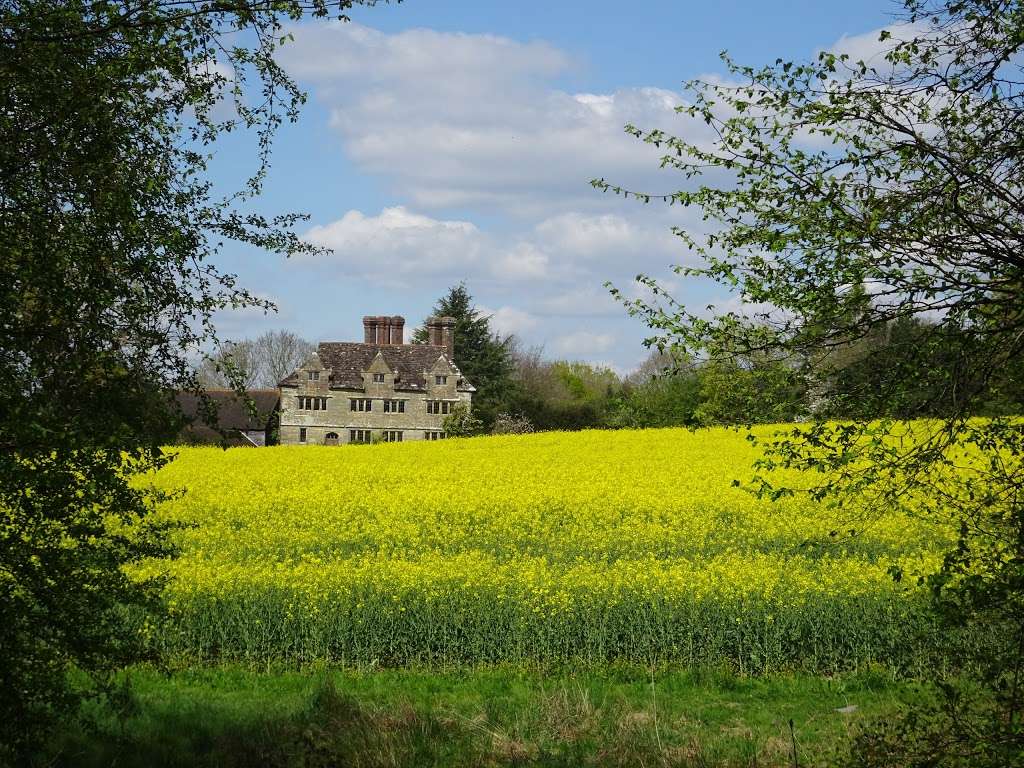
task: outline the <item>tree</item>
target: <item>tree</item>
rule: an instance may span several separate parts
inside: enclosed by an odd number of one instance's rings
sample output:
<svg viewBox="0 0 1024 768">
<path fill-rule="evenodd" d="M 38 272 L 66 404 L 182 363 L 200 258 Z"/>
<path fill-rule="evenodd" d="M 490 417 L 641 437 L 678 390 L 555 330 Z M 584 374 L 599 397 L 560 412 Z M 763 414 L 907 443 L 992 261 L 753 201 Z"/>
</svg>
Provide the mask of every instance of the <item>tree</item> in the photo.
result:
<svg viewBox="0 0 1024 768">
<path fill-rule="evenodd" d="M 267 331 L 254 341 L 255 354 L 261 375 L 258 386 L 273 388 L 305 362 L 315 350 L 314 344 L 292 332 L 284 330 Z"/>
<path fill-rule="evenodd" d="M 219 346 L 216 353 L 203 358 L 197 372 L 200 384 L 205 388 L 222 388 L 231 386 L 232 382 L 236 381 L 247 390 L 261 385 L 260 362 L 255 343 L 247 340 L 236 342 L 229 342 Z"/>
<path fill-rule="evenodd" d="M 700 383 L 696 366 L 687 358 L 670 349 L 662 350 L 654 349 L 642 363 L 623 380 L 622 397 L 612 407 L 612 411 L 608 419 L 608 426 L 635 428 L 693 426 L 697 423 L 695 413 L 700 403 Z"/>
<path fill-rule="evenodd" d="M 315 348 L 312 343 L 288 330 L 267 331 L 252 341 L 247 339 L 236 342 L 228 342 L 219 346 L 216 353 L 203 358 L 198 369 L 199 382 L 205 387 L 229 387 L 232 381 L 239 381 L 246 389 L 261 388 L 276 388 L 278 383 L 295 370 L 311 355 Z"/>
<path fill-rule="evenodd" d="M 931 414 L 933 421 L 814 422 L 782 433 L 769 443 L 753 490 L 775 497 L 798 489 L 773 485 L 769 472 L 780 465 L 819 474 L 808 494 L 852 508 L 851 517 L 870 516 L 872 509 L 895 506 L 961 532 L 941 571 L 925 579 L 937 609 L 954 627 L 1000 629 L 991 642 L 967 658 L 988 693 L 979 698 L 950 695 L 934 717 L 914 716 L 929 727 L 921 739 L 880 739 L 859 752 L 860 764 L 1018 764 L 1024 744 L 1021 713 L 1024 697 L 1024 437 L 1019 419 L 975 419 L 992 399 L 1004 371 L 1019 371 L 1024 341 L 1024 171 L 1023 8 L 1019 0 L 906 0 L 903 21 L 879 36 L 880 55 L 868 63 L 826 51 L 809 63 L 776 62 L 763 68 L 742 67 L 725 56 L 732 80 L 688 85 L 692 101 L 678 109 L 695 131 L 710 128 L 710 142 L 627 126 L 628 132 L 667 151 L 661 163 L 688 178 L 687 188 L 660 199 L 699 208 L 702 218 L 717 225 L 706 238 L 678 228 L 675 233 L 704 260 L 701 266 L 676 272 L 725 284 L 747 303 L 768 308 L 705 318 L 679 303 L 648 276 L 638 278 L 656 295 L 654 301 L 619 299 L 654 330 L 653 343 L 674 344 L 705 360 L 766 355 L 785 361 L 815 386 L 824 410 L 850 404 L 861 381 L 842 377 L 837 353 L 864 339 L 915 320 L 914 345 L 921 350 L 911 377 L 890 376 L 873 401 L 904 417 Z M 887 345 L 864 344 L 862 364 L 883 371 Z M 595 180 L 595 187 L 650 201 L 656 198 Z"/>
<path fill-rule="evenodd" d="M 294 120 L 304 97 L 274 60 L 284 20 L 345 10 L 352 2 L 237 0 L 183 4 L 169 0 L 1 0 L 0 9 L 0 410 L 0 683 L 0 762 L 23 763 L 49 728 L 77 704 L 66 674 L 74 666 L 101 681 L 107 672 L 145 652 L 148 623 L 140 617 L 158 604 L 160 584 L 130 580 L 123 566 L 169 552 L 164 530 L 149 515 L 157 498 L 131 479 L 170 460 L 159 447 L 177 429 L 169 395 L 174 389 L 199 390 L 190 359 L 216 341 L 213 317 L 218 308 L 269 307 L 210 262 L 226 243 L 243 243 L 286 255 L 312 249 L 290 230 L 303 217 L 290 213 L 267 218 L 251 210 L 269 165 L 272 135 L 283 120 Z M 259 140 L 253 171 L 239 191 L 218 197 L 205 172 L 216 138 L 237 129 L 252 129 Z"/>
<path fill-rule="evenodd" d="M 804 388 L 798 374 L 783 362 L 767 359 L 743 360 L 732 357 L 709 360 L 699 368 L 698 374 L 700 403 L 693 412 L 694 421 L 703 425 L 728 424 L 778 423 L 792 421 L 804 413 Z"/>
<path fill-rule="evenodd" d="M 465 403 L 458 403 L 452 409 L 451 413 L 445 417 L 442 427 L 446 438 L 467 437 L 480 434 L 484 428 L 481 421 Z"/>
<path fill-rule="evenodd" d="M 513 387 L 505 406 L 509 413 L 526 418 L 537 430 L 574 430 L 607 426 L 609 411 L 614 401 L 621 395 L 622 386 L 616 374 L 611 370 L 578 362 L 544 360 L 542 348 L 521 349 L 518 345 L 512 345 L 511 353 L 514 364 Z"/>
<path fill-rule="evenodd" d="M 456 322 L 454 333 L 455 363 L 465 377 L 476 389 L 473 399 L 473 410 L 485 429 L 489 430 L 510 393 L 512 386 L 511 336 L 501 337 L 490 329 L 490 317 L 482 314 L 473 304 L 472 297 L 463 283 L 451 288 L 435 305 L 433 315 L 453 317 Z M 415 343 L 427 343 L 426 327 L 419 327 L 412 337 Z"/>
</svg>

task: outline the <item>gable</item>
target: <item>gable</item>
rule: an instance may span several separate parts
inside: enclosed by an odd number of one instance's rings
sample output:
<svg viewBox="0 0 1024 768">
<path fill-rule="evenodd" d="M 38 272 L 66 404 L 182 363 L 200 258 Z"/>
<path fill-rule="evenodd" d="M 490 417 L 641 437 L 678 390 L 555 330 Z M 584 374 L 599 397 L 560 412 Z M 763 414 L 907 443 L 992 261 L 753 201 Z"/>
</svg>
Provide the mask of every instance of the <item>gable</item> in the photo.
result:
<svg viewBox="0 0 1024 768">
<path fill-rule="evenodd" d="M 366 371 L 370 373 L 381 373 L 388 374 L 392 373 L 392 370 L 385 360 L 382 354 L 379 352 L 373 359 Z"/>
<path fill-rule="evenodd" d="M 457 373 L 457 370 L 453 364 L 449 362 L 446 356 L 443 353 L 435 362 L 433 366 L 427 370 L 427 373 L 431 375 L 440 374 L 444 375 Z"/>
</svg>

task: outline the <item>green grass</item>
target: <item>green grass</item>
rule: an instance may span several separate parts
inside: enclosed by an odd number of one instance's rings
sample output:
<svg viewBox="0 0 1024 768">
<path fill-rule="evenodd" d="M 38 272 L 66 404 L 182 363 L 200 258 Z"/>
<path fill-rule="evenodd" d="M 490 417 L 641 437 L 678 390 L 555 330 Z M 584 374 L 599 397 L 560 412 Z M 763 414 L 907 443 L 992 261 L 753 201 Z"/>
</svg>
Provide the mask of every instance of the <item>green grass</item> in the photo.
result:
<svg viewBox="0 0 1024 768">
<path fill-rule="evenodd" d="M 186 669 L 167 673 L 144 667 L 129 671 L 132 694 L 119 717 L 109 703 L 90 704 L 79 722 L 60 735 L 41 764 L 57 766 L 496 766 L 517 765 L 572 766 L 779 766 L 792 765 L 794 735 L 800 766 L 824 765 L 868 718 L 892 711 L 898 704 L 927 694 L 916 686 L 872 671 L 838 678 L 793 675 L 750 678 L 719 671 L 663 670 L 654 672 L 634 666 L 549 672 L 497 668 L 447 671 L 323 669 L 261 673 L 235 666 Z"/>
</svg>

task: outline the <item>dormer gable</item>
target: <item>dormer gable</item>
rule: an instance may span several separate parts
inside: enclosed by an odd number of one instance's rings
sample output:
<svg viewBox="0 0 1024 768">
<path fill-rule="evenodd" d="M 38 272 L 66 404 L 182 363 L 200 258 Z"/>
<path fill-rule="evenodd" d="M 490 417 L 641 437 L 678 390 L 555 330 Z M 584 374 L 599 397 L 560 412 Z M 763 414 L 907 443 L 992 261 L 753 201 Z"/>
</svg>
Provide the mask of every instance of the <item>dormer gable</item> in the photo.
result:
<svg viewBox="0 0 1024 768">
<path fill-rule="evenodd" d="M 453 363 L 449 361 L 446 355 L 440 354 L 434 364 L 425 372 L 428 374 L 440 374 L 444 375 L 449 374 L 454 374 L 458 372 L 458 370 Z"/>
<path fill-rule="evenodd" d="M 320 391 L 329 389 L 331 369 L 324 366 L 318 354 L 314 351 L 296 371 L 297 383 L 300 391 Z"/>
<path fill-rule="evenodd" d="M 388 364 L 382 353 L 378 351 L 371 361 L 366 370 L 362 372 L 363 388 L 368 392 L 393 391 L 397 379 L 397 375 Z"/>
<path fill-rule="evenodd" d="M 321 361 L 317 352 L 312 352 L 300 368 L 301 371 L 323 371 L 325 368 Z"/>
<path fill-rule="evenodd" d="M 461 375 L 457 367 L 449 360 L 445 354 L 441 354 L 432 366 L 424 372 L 425 381 L 427 390 L 435 396 L 442 397 L 453 397 Z"/>
</svg>

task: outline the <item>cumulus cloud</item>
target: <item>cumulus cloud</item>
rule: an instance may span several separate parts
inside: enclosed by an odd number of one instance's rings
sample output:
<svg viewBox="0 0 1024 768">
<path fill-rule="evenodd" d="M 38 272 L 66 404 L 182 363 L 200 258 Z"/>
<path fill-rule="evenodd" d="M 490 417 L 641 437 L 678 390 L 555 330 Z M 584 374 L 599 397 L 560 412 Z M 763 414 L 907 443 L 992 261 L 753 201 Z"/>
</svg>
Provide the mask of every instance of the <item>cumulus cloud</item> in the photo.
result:
<svg viewBox="0 0 1024 768">
<path fill-rule="evenodd" d="M 540 298 L 535 302 L 537 311 L 544 314 L 564 317 L 609 316 L 621 316 L 625 311 L 600 284 L 579 286 L 571 286 L 565 289 Z"/>
<path fill-rule="evenodd" d="M 544 279 L 549 273 L 549 259 L 546 253 L 530 243 L 520 242 L 499 254 L 494 263 L 493 271 L 496 277 L 514 280 Z"/>
<path fill-rule="evenodd" d="M 422 275 L 455 280 L 481 277 L 507 284 L 544 283 L 547 291 L 532 298 L 551 312 L 558 306 L 569 314 L 607 313 L 609 301 L 600 284 L 609 278 L 629 280 L 638 270 L 662 271 L 684 255 L 665 221 L 640 218 L 635 223 L 617 215 L 588 216 L 573 212 L 550 217 L 527 231 L 496 234 L 482 230 L 470 221 L 441 219 L 399 206 L 384 208 L 377 216 L 352 209 L 333 222 L 312 227 L 305 236 L 308 241 L 332 250 L 332 255 L 298 258 L 302 263 L 331 269 L 389 284 L 406 284 Z"/>
<path fill-rule="evenodd" d="M 558 336 L 553 339 L 552 347 L 554 351 L 560 355 L 575 358 L 584 357 L 605 352 L 614 346 L 616 339 L 615 335 L 610 333 L 597 333 L 584 330 Z"/>
<path fill-rule="evenodd" d="M 369 215 L 357 210 L 349 210 L 341 218 L 327 224 L 312 227 L 304 236 L 309 242 L 331 249 L 331 255 L 314 257 L 299 257 L 304 264 L 324 268 L 341 268 L 348 275 L 356 275 L 382 283 L 407 285 L 420 276 L 443 277 L 453 281 L 474 277 L 483 277 L 508 282 L 537 281 L 552 277 L 547 253 L 535 244 L 512 235 L 507 240 L 489 235 L 467 221 L 438 219 L 397 206 L 383 209 L 378 215 Z"/>
<path fill-rule="evenodd" d="M 686 255 L 678 238 L 672 235 L 668 218 L 638 211 L 631 218 L 618 214 L 589 215 L 579 212 L 568 212 L 547 218 L 535 227 L 535 238 L 547 251 L 573 257 L 579 263 L 594 262 L 613 263 L 627 261 L 634 265 L 655 265 L 662 268 Z"/>
<path fill-rule="evenodd" d="M 501 306 L 495 310 L 483 305 L 477 307 L 484 316 L 490 316 L 490 328 L 501 336 L 512 334 L 519 336 L 535 330 L 540 324 L 539 318 L 527 311 L 511 306 Z"/>
<path fill-rule="evenodd" d="M 623 216 L 612 214 L 589 216 L 576 212 L 568 212 L 546 219 L 536 226 L 536 231 L 539 237 L 560 250 L 585 254 L 630 247 L 635 243 L 636 233 L 634 228 Z"/>
<path fill-rule="evenodd" d="M 653 299 L 633 278 L 638 272 L 668 278 L 661 283 L 693 310 L 714 300 L 720 310 L 734 306 L 707 284 L 672 277 L 667 269 L 674 264 L 692 265 L 697 258 L 669 230 L 676 225 L 699 237 L 710 227 L 696 208 L 642 206 L 591 190 L 587 181 L 600 176 L 634 190 L 661 192 L 696 183 L 659 168 L 660 150 L 623 133 L 624 124 L 663 129 L 706 147 L 713 138 L 706 126 L 676 113 L 682 93 L 658 88 L 618 88 L 605 93 L 571 92 L 555 84 L 576 66 L 570 55 L 545 42 L 522 42 L 499 36 L 416 29 L 390 34 L 352 23 L 300 25 L 294 29 L 295 44 L 283 48 L 283 64 L 325 109 L 354 167 L 387 182 L 405 204 L 374 211 L 338 211 L 340 218 L 309 229 L 307 239 L 334 250 L 334 255 L 302 262 L 344 277 L 406 290 L 409 296 L 463 280 L 491 307 L 493 328 L 546 345 L 552 354 L 577 359 L 633 359 L 643 330 L 602 287 L 609 279 L 629 297 Z M 878 30 L 838 40 L 831 48 L 854 59 L 879 57 Z M 728 184 L 730 179 L 712 174 L 702 180 Z M 725 82 L 712 73 L 702 79 Z M 632 343 L 631 352 L 615 349 Z"/>
<path fill-rule="evenodd" d="M 627 121 L 646 127 L 672 128 L 681 122 L 674 109 L 681 99 L 678 93 L 656 88 L 621 89 L 609 94 L 567 93 L 551 86 L 552 79 L 571 68 L 568 56 L 544 42 L 524 43 L 497 36 L 412 30 L 389 35 L 357 24 L 303 25 L 295 30 L 296 43 L 283 50 L 284 61 L 291 74 L 312 85 L 313 93 L 331 109 L 331 124 L 343 135 L 347 152 L 362 169 L 386 175 L 418 206 L 433 209 L 454 206 L 477 206 L 528 214 L 547 209 L 552 199 L 596 200 L 586 182 L 600 175 L 643 185 L 656 174 L 659 151 L 622 133 Z"/>
<path fill-rule="evenodd" d="M 379 215 L 369 216 L 357 210 L 348 211 L 339 219 L 328 224 L 314 227 L 307 233 L 306 240 L 333 250 L 333 256 L 316 258 L 315 262 L 343 266 L 352 273 L 389 280 L 396 280 L 420 274 L 445 274 L 473 268 L 480 260 L 485 238 L 475 225 L 467 221 L 435 219 L 398 206 L 383 209 Z"/>
</svg>

